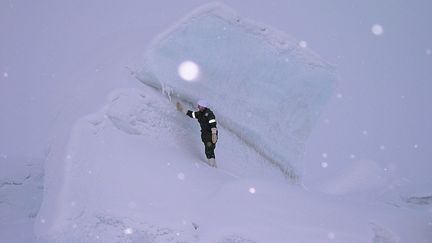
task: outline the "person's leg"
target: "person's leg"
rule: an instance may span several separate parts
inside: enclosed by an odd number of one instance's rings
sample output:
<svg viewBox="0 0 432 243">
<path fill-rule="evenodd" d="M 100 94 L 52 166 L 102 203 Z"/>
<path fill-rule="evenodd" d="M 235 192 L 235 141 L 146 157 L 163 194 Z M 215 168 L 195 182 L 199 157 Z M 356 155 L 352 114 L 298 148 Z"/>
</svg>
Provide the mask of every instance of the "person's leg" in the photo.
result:
<svg viewBox="0 0 432 243">
<path fill-rule="evenodd" d="M 216 167 L 215 154 L 214 152 L 215 146 L 216 145 L 211 142 L 211 133 L 202 133 L 201 136 L 203 144 L 204 142 L 205 150 L 205 154 L 208 160 L 208 164 L 213 167 Z"/>
<path fill-rule="evenodd" d="M 211 142 L 206 142 L 205 145 L 205 153 L 208 160 L 209 165 L 213 167 L 217 167 L 216 164 L 214 150 L 216 145 Z"/>
<path fill-rule="evenodd" d="M 206 142 L 205 145 L 205 152 L 207 159 L 214 158 L 215 158 L 215 154 L 214 152 L 215 148 L 215 144 L 214 144 L 211 142 Z"/>
</svg>

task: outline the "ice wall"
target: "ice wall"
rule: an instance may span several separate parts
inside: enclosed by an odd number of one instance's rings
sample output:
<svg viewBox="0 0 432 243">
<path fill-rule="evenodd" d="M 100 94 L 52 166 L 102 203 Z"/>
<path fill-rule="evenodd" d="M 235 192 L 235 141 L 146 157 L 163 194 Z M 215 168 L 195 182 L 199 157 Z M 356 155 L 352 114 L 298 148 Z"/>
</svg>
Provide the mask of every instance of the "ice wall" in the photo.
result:
<svg viewBox="0 0 432 243">
<path fill-rule="evenodd" d="M 154 40 L 146 53 L 144 68 L 136 73 L 137 78 L 144 83 L 165 91 L 169 95 L 192 104 L 199 98 L 204 98 L 210 101 L 211 107 L 215 112 L 219 124 L 238 136 L 242 141 L 252 147 L 270 162 L 280 168 L 291 180 L 298 181 L 301 175 L 300 162 L 305 142 L 324 104 L 331 94 L 337 79 L 334 68 L 303 45 L 281 32 L 264 25 L 239 17 L 234 11 L 221 4 L 210 4 L 198 9 Z M 199 76 L 193 81 L 185 81 L 178 74 L 179 65 L 185 61 L 192 61 L 199 66 Z M 223 137 L 219 140 L 223 144 Z"/>
</svg>

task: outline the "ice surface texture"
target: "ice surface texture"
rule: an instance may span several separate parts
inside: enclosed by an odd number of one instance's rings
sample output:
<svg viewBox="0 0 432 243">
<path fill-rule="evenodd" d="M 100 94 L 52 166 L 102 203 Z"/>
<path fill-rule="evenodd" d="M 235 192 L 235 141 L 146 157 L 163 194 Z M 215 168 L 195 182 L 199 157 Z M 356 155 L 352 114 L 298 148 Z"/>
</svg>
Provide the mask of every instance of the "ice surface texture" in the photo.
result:
<svg viewBox="0 0 432 243">
<path fill-rule="evenodd" d="M 298 181 L 301 176 L 300 162 L 305 142 L 323 106 L 333 91 L 337 78 L 333 67 L 306 48 L 301 47 L 298 42 L 281 32 L 260 24 L 238 17 L 234 11 L 221 4 L 209 4 L 195 11 L 153 41 L 146 54 L 144 68 L 135 74 L 139 80 L 146 84 L 166 91 L 172 97 L 194 104 L 198 98 L 206 98 L 217 116 L 218 124 L 235 134 L 245 143 L 254 149 L 270 162 L 282 170 L 292 181 Z M 177 71 L 180 64 L 188 60 L 195 62 L 200 67 L 200 76 L 193 82 L 187 82 L 181 79 Z"/>
</svg>

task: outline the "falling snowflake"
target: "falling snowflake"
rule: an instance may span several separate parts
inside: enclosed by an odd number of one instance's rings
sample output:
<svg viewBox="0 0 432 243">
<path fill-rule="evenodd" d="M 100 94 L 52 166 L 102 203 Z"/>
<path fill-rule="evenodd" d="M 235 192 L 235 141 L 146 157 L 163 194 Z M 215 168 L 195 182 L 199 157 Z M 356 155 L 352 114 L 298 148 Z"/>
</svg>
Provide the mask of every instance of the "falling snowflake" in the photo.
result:
<svg viewBox="0 0 432 243">
<path fill-rule="evenodd" d="M 363 130 L 362 133 L 362 134 L 366 136 L 367 134 L 368 136 L 368 131 L 367 130 Z"/>
<path fill-rule="evenodd" d="M 337 98 L 340 99 L 344 98 L 343 97 L 343 96 L 340 92 L 338 95 L 337 93 Z"/>
<path fill-rule="evenodd" d="M 185 178 L 185 177 L 184 173 L 180 172 L 179 174 L 178 172 L 177 178 L 180 180 L 184 180 Z"/>
<path fill-rule="evenodd" d="M 431 49 L 427 49 L 425 53 L 427 54 L 425 55 L 432 55 L 432 50 Z"/>
<path fill-rule="evenodd" d="M 4 72 L 3 75 L 4 78 L 6 78 L 10 75 L 6 72 Z"/>
<path fill-rule="evenodd" d="M 191 61 L 185 61 L 181 63 L 178 68 L 178 73 L 181 78 L 186 81 L 196 81 L 200 73 L 200 69 L 198 65 L 195 62 Z"/>
<path fill-rule="evenodd" d="M 72 228 L 76 229 L 77 228 L 77 224 L 73 224 L 72 227 Z"/>
<path fill-rule="evenodd" d="M 8 156 L 5 154 L 1 154 L 1 156 L 3 159 L 7 159 Z"/>
<path fill-rule="evenodd" d="M 419 146 L 420 145 L 416 144 L 414 146 L 415 149 L 419 148 Z"/>
<path fill-rule="evenodd" d="M 350 158 L 353 159 L 357 158 L 356 157 L 354 154 L 350 154 Z"/>
<path fill-rule="evenodd" d="M 131 228 L 126 228 L 123 232 L 125 233 L 123 234 L 130 235 L 134 233 L 134 230 Z"/>
<path fill-rule="evenodd" d="M 327 168 L 328 167 L 328 163 L 326 162 L 322 162 L 321 165 L 323 168 Z"/>
<path fill-rule="evenodd" d="M 333 232 L 329 232 L 328 235 L 328 239 L 332 240 L 335 239 L 335 234 Z"/>
<path fill-rule="evenodd" d="M 249 193 L 254 194 L 256 193 L 256 189 L 254 187 L 250 187 L 252 188 L 249 188 Z"/>
<path fill-rule="evenodd" d="M 44 224 L 46 221 L 43 217 L 40 222 Z"/>
<path fill-rule="evenodd" d="M 387 148 L 383 145 L 382 145 L 378 148 L 381 150 L 385 150 Z"/>
<path fill-rule="evenodd" d="M 323 158 L 327 158 L 328 156 L 328 154 L 327 153 L 323 153 L 322 156 Z"/>
<path fill-rule="evenodd" d="M 383 28 L 382 26 L 378 24 L 374 24 L 371 29 L 372 33 L 378 36 L 383 34 Z"/>
<path fill-rule="evenodd" d="M 325 119 L 322 121 L 326 124 L 329 124 L 330 122 L 330 120 L 329 119 Z"/>
<path fill-rule="evenodd" d="M 299 44 L 300 47 L 305 48 L 307 47 L 307 42 L 305 41 L 300 41 Z"/>
</svg>

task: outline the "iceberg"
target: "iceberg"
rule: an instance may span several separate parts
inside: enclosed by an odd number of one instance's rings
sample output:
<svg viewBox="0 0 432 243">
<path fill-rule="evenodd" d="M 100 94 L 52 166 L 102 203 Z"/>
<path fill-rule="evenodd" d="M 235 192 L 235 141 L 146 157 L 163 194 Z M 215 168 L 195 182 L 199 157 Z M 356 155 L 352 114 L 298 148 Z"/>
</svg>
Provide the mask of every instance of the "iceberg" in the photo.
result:
<svg viewBox="0 0 432 243">
<path fill-rule="evenodd" d="M 299 182 L 302 173 L 301 160 L 305 143 L 324 105 L 334 90 L 337 80 L 335 68 L 299 42 L 282 32 L 262 24 L 239 17 L 233 10 L 223 4 L 213 3 L 199 8 L 156 38 L 150 45 L 145 55 L 142 67 L 134 73 L 139 80 L 148 85 L 161 90 L 172 99 L 180 100 L 193 105 L 198 98 L 206 98 L 217 117 L 218 124 L 234 134 L 244 143 L 252 148 L 268 161 L 279 168 L 292 182 Z M 189 66 L 189 70 L 180 70 L 185 66 Z"/>
</svg>

